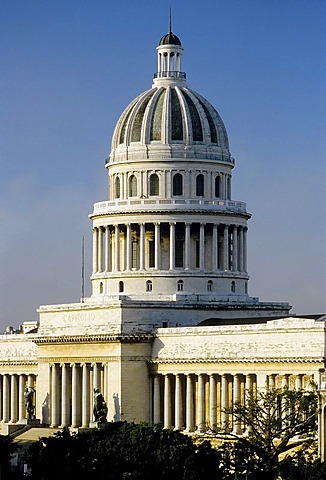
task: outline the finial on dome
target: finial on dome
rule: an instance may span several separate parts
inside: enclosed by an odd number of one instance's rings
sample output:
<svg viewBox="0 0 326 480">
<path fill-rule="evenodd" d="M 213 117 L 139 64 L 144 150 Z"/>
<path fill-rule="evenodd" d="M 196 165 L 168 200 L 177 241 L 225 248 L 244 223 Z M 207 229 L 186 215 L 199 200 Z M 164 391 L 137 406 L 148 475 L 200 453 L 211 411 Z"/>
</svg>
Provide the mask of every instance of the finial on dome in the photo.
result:
<svg viewBox="0 0 326 480">
<path fill-rule="evenodd" d="M 172 31 L 172 9 L 170 6 L 169 11 L 169 32 L 171 35 Z"/>
</svg>

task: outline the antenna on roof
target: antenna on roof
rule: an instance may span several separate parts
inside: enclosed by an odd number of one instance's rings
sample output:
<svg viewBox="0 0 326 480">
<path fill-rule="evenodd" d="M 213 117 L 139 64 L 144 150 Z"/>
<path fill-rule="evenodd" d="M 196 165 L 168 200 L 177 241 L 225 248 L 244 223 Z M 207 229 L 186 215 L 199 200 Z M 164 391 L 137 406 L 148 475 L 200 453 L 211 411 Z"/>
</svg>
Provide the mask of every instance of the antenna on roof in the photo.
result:
<svg viewBox="0 0 326 480">
<path fill-rule="evenodd" d="M 170 6 L 169 11 L 169 33 L 172 33 L 172 10 Z"/>
</svg>

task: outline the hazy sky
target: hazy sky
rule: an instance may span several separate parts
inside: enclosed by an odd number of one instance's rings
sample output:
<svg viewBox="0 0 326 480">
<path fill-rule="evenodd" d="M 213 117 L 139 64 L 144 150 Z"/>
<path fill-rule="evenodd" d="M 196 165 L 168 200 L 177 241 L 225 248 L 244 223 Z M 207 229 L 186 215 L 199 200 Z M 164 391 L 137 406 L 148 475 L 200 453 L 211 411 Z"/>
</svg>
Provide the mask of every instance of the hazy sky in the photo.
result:
<svg viewBox="0 0 326 480">
<path fill-rule="evenodd" d="M 168 29 L 168 9 L 172 6 L 173 30 L 181 39 L 184 48 L 183 70 L 187 72 L 188 85 L 209 100 L 217 109 L 225 122 L 236 167 L 233 172 L 233 198 L 245 202 L 253 216 L 249 223 L 248 245 L 249 293 L 265 301 L 289 301 L 295 313 L 326 313 L 325 296 L 326 274 L 326 179 L 325 158 L 326 144 L 325 46 L 326 4 L 325 0 L 226 0 L 188 1 L 32 0 L 0 0 L 1 93 L 0 240 L 0 329 L 37 318 L 36 308 L 40 305 L 79 301 L 81 293 L 81 237 L 85 235 L 87 272 L 89 278 L 91 259 L 91 223 L 88 217 L 95 202 L 107 199 L 107 174 L 103 164 L 108 155 L 114 126 L 126 105 L 137 95 L 151 86 L 153 74 L 156 70 L 156 47 L 160 38 Z"/>
</svg>

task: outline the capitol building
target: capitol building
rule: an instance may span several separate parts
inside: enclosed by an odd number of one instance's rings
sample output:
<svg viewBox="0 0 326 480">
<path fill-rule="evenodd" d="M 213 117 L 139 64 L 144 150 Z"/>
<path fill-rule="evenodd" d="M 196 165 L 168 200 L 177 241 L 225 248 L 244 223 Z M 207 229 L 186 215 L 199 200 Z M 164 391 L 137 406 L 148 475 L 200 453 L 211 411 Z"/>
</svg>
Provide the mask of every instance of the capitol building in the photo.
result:
<svg viewBox="0 0 326 480">
<path fill-rule="evenodd" d="M 232 177 L 235 161 L 231 154 L 226 128 L 218 112 L 203 96 L 189 88 L 186 76 L 182 69 L 183 46 L 180 40 L 171 30 L 160 39 L 157 49 L 157 67 L 152 86 L 134 99 L 121 114 L 113 133 L 110 155 L 105 164 L 108 176 L 108 198 L 94 205 L 90 218 L 93 230 L 91 296 L 77 303 L 39 306 L 39 322 L 24 322 L 20 330 L 0 335 L 0 417 L 3 432 L 11 432 L 27 424 L 24 394 L 26 387 L 33 388 L 35 417 L 42 426 L 88 428 L 93 421 L 93 391 L 99 389 L 108 406 L 107 420 L 158 423 L 188 432 L 203 432 L 225 426 L 234 433 L 241 434 L 241 426 L 225 410 L 235 402 L 243 402 L 246 390 L 270 387 L 309 388 L 312 379 L 319 387 L 321 402 L 319 433 L 321 454 L 325 457 L 326 406 L 325 348 L 325 315 L 292 315 L 289 303 L 263 302 L 249 294 L 249 278 L 247 260 L 248 222 L 251 216 L 244 202 L 232 198 Z"/>
</svg>

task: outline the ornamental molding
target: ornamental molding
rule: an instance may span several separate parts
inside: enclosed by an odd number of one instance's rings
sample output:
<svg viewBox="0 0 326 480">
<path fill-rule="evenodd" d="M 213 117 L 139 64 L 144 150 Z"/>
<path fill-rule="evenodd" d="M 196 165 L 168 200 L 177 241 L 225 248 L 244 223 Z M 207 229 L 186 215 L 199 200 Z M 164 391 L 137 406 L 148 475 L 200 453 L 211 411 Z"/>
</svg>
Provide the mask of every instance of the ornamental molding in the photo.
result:
<svg viewBox="0 0 326 480">
<path fill-rule="evenodd" d="M 57 356 L 41 357 L 39 360 L 39 364 L 50 364 L 50 366 L 54 364 L 62 366 L 64 365 L 72 367 L 75 363 L 82 368 L 82 364 L 93 366 L 93 364 L 101 364 L 102 367 L 109 366 L 110 363 L 134 362 L 147 362 L 150 360 L 146 357 L 132 356 L 123 356 L 116 356 L 82 357 L 61 357 Z"/>
<path fill-rule="evenodd" d="M 225 363 L 229 364 L 236 363 L 248 364 L 257 363 L 276 363 L 280 364 L 285 363 L 287 364 L 292 363 L 305 363 L 324 364 L 325 361 L 325 357 L 315 358 L 302 358 L 298 357 L 292 358 L 256 358 L 251 359 L 247 358 L 240 359 L 236 358 L 231 359 L 229 358 L 209 358 L 205 359 L 203 358 L 181 359 L 150 359 L 149 362 L 151 364 L 188 364 L 219 363 L 217 364 Z"/>
<path fill-rule="evenodd" d="M 56 344 L 61 343 L 65 344 L 82 343 L 95 343 L 116 342 L 123 343 L 146 342 L 151 342 L 153 339 L 153 335 L 149 334 L 137 334 L 113 335 L 105 334 L 103 335 L 68 335 L 40 336 L 33 339 L 33 340 L 37 345 L 46 344 Z"/>
</svg>

